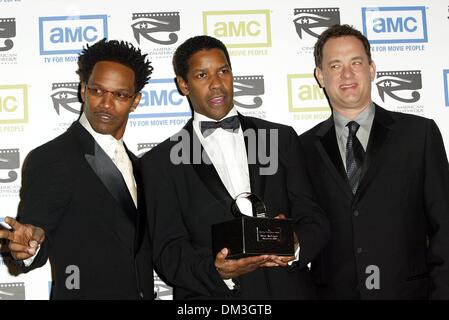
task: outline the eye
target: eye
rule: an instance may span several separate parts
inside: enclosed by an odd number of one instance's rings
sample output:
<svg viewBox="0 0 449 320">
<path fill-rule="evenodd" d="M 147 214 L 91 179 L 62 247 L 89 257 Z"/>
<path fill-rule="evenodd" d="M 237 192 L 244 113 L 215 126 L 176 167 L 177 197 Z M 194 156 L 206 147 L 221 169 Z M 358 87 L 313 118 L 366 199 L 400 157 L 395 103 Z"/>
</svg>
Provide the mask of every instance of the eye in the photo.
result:
<svg viewBox="0 0 449 320">
<path fill-rule="evenodd" d="M 205 72 L 200 72 L 202 73 L 198 73 L 196 76 L 196 78 L 201 79 L 206 78 L 207 74 Z"/>
<path fill-rule="evenodd" d="M 230 69 L 226 67 L 224 69 L 223 67 L 220 71 L 221 74 L 225 74 L 230 72 Z"/>
<path fill-rule="evenodd" d="M 120 91 L 116 91 L 118 92 L 114 92 L 114 94 L 118 99 L 125 100 L 131 97 L 130 96 L 127 92 Z"/>
</svg>

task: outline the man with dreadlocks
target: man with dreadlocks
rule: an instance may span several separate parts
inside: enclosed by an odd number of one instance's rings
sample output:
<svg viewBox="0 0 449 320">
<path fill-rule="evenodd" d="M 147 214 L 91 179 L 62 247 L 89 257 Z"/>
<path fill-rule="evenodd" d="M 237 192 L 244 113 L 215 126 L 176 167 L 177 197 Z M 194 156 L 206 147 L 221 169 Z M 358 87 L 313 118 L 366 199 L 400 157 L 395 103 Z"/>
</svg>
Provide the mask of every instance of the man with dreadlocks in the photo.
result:
<svg viewBox="0 0 449 320">
<path fill-rule="evenodd" d="M 0 231 L 0 238 L 9 238 L 9 248 L 21 271 L 25 272 L 42 266 L 50 259 L 53 278 L 51 299 L 152 299 L 154 294 L 151 251 L 143 201 L 140 195 L 140 178 L 137 158 L 127 150 L 122 141 L 129 114 L 135 110 L 141 98 L 140 92 L 150 78 L 153 68 L 139 49 L 124 41 L 102 40 L 85 48 L 79 56 L 80 93 L 83 106 L 81 115 L 64 134 L 33 150 L 28 156 L 24 166 L 21 195 L 17 221 L 7 216 L 5 220 L 13 229 Z"/>
</svg>

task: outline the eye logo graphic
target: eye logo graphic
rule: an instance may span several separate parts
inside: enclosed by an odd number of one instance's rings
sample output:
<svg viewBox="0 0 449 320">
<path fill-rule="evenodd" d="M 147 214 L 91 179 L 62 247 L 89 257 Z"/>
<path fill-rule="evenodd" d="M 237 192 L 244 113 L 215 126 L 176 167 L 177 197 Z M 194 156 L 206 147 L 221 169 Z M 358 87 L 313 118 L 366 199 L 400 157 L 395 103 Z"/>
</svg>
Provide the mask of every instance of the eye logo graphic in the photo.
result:
<svg viewBox="0 0 449 320">
<path fill-rule="evenodd" d="M 68 82 L 66 83 L 52 83 L 52 92 L 51 96 L 53 103 L 53 105 L 58 115 L 60 114 L 60 109 L 61 107 L 72 113 L 79 114 L 80 112 L 80 105 L 78 97 L 78 90 L 79 82 Z M 76 108 L 70 106 L 74 104 L 78 104 Z"/>
<path fill-rule="evenodd" d="M 178 36 L 175 32 L 180 30 L 180 21 L 179 12 L 159 12 L 155 13 L 134 13 L 132 19 L 134 23 L 131 26 L 133 30 L 134 36 L 138 44 L 140 44 L 140 36 L 148 40 L 161 45 L 170 45 L 176 43 Z M 168 40 L 163 40 L 152 37 L 151 34 L 159 34 L 162 33 L 168 33 Z"/>
<path fill-rule="evenodd" d="M 295 25 L 296 31 L 300 39 L 303 39 L 303 32 L 308 34 L 313 37 L 318 38 L 322 31 L 331 26 L 335 24 L 340 24 L 340 15 L 339 8 L 295 8 L 294 11 L 294 15 L 295 17 L 293 21 Z"/>
<path fill-rule="evenodd" d="M 25 289 L 24 282 L 19 282 L 15 283 L 0 283 L 0 300 L 25 300 Z"/>
<path fill-rule="evenodd" d="M 149 143 L 138 143 L 137 148 L 138 153 L 138 157 L 139 157 L 143 156 L 146 152 L 151 150 L 154 147 L 158 145 L 158 143 L 151 142 Z"/>
<path fill-rule="evenodd" d="M 19 149 L 0 149 L 0 170 L 9 170 L 8 174 L 8 178 L 2 178 L 2 175 L 0 175 L 0 183 L 8 183 L 12 182 L 16 180 L 18 176 L 16 171 L 14 171 L 14 169 L 18 169 L 20 166 L 20 162 Z"/>
<path fill-rule="evenodd" d="M 422 89 L 422 84 L 421 71 L 417 70 L 411 71 L 393 71 L 377 72 L 378 81 L 376 83 L 379 95 L 383 102 L 385 102 L 385 94 L 398 101 L 406 103 L 412 103 L 417 102 L 420 98 L 420 94 L 417 90 Z M 398 96 L 395 92 L 397 91 L 411 91 L 411 97 L 409 98 Z"/>
<path fill-rule="evenodd" d="M 6 40 L 4 40 L 4 45 L 3 47 L 0 43 L 0 51 L 6 51 L 10 50 L 13 46 L 14 45 L 13 41 L 8 38 L 12 38 L 16 36 L 16 27 L 15 18 L 0 18 L 0 39 L 2 39 L 6 38 Z"/>
<path fill-rule="evenodd" d="M 250 109 L 254 109 L 260 107 L 264 101 L 258 96 L 264 94 L 264 78 L 260 74 L 255 76 L 234 76 L 234 98 L 239 97 L 249 96 L 253 96 L 253 104 L 245 104 L 237 100 L 239 99 L 234 99 L 234 104 L 239 107 Z"/>
</svg>

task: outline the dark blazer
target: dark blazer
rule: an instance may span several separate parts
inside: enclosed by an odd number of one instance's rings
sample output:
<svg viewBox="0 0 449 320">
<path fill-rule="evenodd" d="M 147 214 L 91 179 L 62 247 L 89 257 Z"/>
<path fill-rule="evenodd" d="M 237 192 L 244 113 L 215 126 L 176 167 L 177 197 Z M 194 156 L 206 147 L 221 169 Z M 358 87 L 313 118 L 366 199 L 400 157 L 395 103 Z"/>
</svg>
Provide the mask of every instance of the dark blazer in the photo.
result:
<svg viewBox="0 0 449 320">
<path fill-rule="evenodd" d="M 134 174 L 138 188 L 138 211 L 134 206 L 131 196 L 120 173 L 112 161 L 79 122 L 75 122 L 65 133 L 32 151 L 25 161 L 18 218 L 20 222 L 33 224 L 45 230 L 46 238 L 33 263 L 26 271 L 42 266 L 50 258 L 53 280 L 51 299 L 153 299 L 153 276 L 150 245 L 144 211 L 144 202 L 141 195 L 141 181 L 138 160 L 132 153 L 128 153 L 133 163 Z M 78 267 L 80 277 L 80 288 L 71 290 L 66 287 L 66 280 L 73 286 L 76 282 L 73 277 L 75 268 L 70 266 Z"/>
<path fill-rule="evenodd" d="M 239 115 L 243 130 L 252 129 L 268 129 L 261 137 L 269 139 L 269 129 L 278 130 L 279 142 L 271 152 L 278 152 L 279 166 L 275 174 L 265 176 L 259 175 L 260 162 L 249 165 L 251 190 L 263 199 L 267 207 L 268 215 L 272 217 L 282 212 L 295 221 L 294 227 L 299 235 L 301 246 L 299 263 L 289 268 L 270 268 L 260 269 L 235 279 L 239 288 L 231 292 L 220 277 L 214 266 L 211 239 L 211 225 L 232 219 L 231 206 L 232 200 L 214 167 L 205 163 L 191 164 L 174 164 L 170 158 L 171 152 L 178 152 L 181 146 L 186 149 L 180 151 L 179 155 L 187 155 L 187 160 L 192 161 L 193 153 L 188 154 L 192 144 L 201 145 L 194 131 L 191 119 L 184 128 L 184 139 L 177 145 L 177 141 L 165 140 L 142 157 L 142 172 L 150 226 L 154 247 L 154 259 L 155 265 L 164 279 L 173 286 L 175 299 L 303 299 L 315 297 L 307 264 L 323 248 L 328 236 L 328 223 L 320 209 L 311 201 L 309 185 L 303 180 L 307 177 L 299 165 L 297 136 L 292 128 L 258 119 Z"/>
<path fill-rule="evenodd" d="M 416 116 L 388 111 L 376 105 L 375 115 L 368 143 L 362 178 L 355 197 L 350 190 L 338 146 L 332 117 L 316 126 L 300 136 L 301 152 L 306 158 L 306 168 L 320 206 L 324 209 L 331 224 L 331 238 L 324 250 L 312 264 L 312 271 L 321 299 L 406 299 L 449 298 L 449 172 L 447 159 L 441 135 L 434 121 Z M 373 267 L 378 267 L 379 289 L 372 288 L 375 281 Z"/>
</svg>

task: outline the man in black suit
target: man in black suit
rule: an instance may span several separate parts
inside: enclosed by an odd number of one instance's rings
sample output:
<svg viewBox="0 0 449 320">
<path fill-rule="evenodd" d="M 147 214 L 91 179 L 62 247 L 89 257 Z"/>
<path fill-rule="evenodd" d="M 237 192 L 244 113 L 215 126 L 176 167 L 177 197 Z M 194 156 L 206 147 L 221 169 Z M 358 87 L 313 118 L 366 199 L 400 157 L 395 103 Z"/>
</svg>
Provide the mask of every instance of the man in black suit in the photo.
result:
<svg viewBox="0 0 449 320">
<path fill-rule="evenodd" d="M 320 209 L 311 199 L 305 173 L 300 169 L 297 135 L 291 127 L 239 115 L 233 105 L 233 78 L 229 56 L 226 48 L 222 42 L 209 36 L 198 36 L 189 39 L 177 48 L 173 60 L 178 87 L 188 98 L 193 110 L 193 117 L 179 133 L 151 150 L 142 157 L 142 172 L 146 199 L 150 201 L 147 208 L 153 244 L 155 266 L 167 282 L 174 286 L 174 299 L 304 299 L 315 297 L 307 265 L 323 247 L 327 238 L 328 226 Z M 231 208 L 232 199 L 242 192 L 253 192 L 263 199 L 267 207 L 268 217 L 287 217 L 293 220 L 295 233 L 299 239 L 299 261 L 291 263 L 292 257 L 265 255 L 235 259 L 226 259 L 229 253 L 228 248 L 223 248 L 215 257 L 212 253 L 211 225 L 233 219 Z M 261 161 L 260 152 L 269 156 L 270 161 Z M 217 128 L 205 129 L 208 124 Z"/>
<path fill-rule="evenodd" d="M 1 231 L 0 237 L 9 239 L 13 258 L 24 261 L 21 269 L 25 272 L 44 265 L 50 259 L 53 277 L 52 299 L 152 299 L 154 294 L 151 251 L 143 200 L 140 189 L 141 183 L 138 159 L 124 147 L 122 140 L 129 114 L 135 110 L 141 98 L 140 91 L 148 81 L 153 69 L 140 50 L 125 41 L 103 40 L 83 50 L 79 57 L 80 92 L 83 103 L 83 111 L 79 119 L 63 134 L 51 141 L 33 150 L 25 162 L 18 218 L 18 222 L 11 218 L 4 219 L 15 231 Z"/>
<path fill-rule="evenodd" d="M 376 66 L 371 59 L 369 42 L 359 31 L 347 25 L 334 25 L 321 34 L 315 46 L 315 75 L 328 97 L 333 113 L 331 117 L 300 136 L 301 153 L 306 157 L 306 170 L 312 183 L 318 203 L 326 213 L 331 223 L 331 238 L 324 250 L 312 264 L 312 271 L 320 299 L 449 299 L 449 172 L 447 159 L 441 135 L 434 121 L 413 115 L 387 111 L 371 101 L 371 83 L 375 76 Z"/>
</svg>

